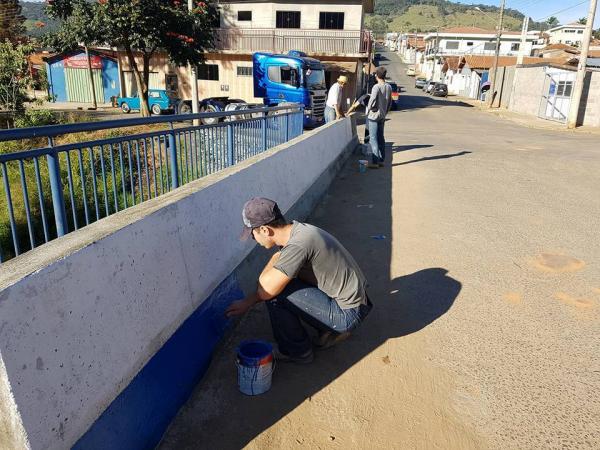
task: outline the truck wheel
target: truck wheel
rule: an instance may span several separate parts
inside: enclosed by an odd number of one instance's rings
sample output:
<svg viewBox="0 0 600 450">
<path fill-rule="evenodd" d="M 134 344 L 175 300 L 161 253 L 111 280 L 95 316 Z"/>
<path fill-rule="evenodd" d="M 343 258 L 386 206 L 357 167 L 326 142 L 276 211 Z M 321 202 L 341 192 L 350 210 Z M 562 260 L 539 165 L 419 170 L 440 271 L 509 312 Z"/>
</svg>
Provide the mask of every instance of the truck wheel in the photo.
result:
<svg viewBox="0 0 600 450">
<path fill-rule="evenodd" d="M 161 113 L 161 109 L 159 105 L 157 104 L 153 104 L 151 108 L 151 110 L 152 114 L 156 115 L 160 115 Z"/>
<path fill-rule="evenodd" d="M 121 108 L 122 112 L 127 114 L 131 112 L 131 108 L 130 107 L 127 103 L 123 102 L 121 105 Z"/>
<path fill-rule="evenodd" d="M 190 114 L 194 111 L 192 111 L 192 107 L 190 104 L 186 103 L 182 103 L 180 107 L 179 108 L 179 114 Z"/>
<path fill-rule="evenodd" d="M 200 112 L 205 113 L 212 113 L 219 112 L 218 108 L 215 106 L 211 104 L 205 104 L 200 110 Z M 203 118 L 202 117 L 201 122 L 206 125 L 210 125 L 215 124 L 219 122 L 219 118 L 217 117 L 212 117 L 210 118 Z"/>
</svg>

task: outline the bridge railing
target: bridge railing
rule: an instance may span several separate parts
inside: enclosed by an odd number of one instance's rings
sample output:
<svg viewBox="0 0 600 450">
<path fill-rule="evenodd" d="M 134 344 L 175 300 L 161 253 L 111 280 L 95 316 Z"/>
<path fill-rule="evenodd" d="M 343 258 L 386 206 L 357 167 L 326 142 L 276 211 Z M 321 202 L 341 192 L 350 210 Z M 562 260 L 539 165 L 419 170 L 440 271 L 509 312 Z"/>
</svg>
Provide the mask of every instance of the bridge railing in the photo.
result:
<svg viewBox="0 0 600 450">
<path fill-rule="evenodd" d="M 227 112 L 192 114 L 37 127 L 0 131 L 0 142 L 10 142 L 18 150 L 0 154 L 0 198 L 0 263 L 89 224 L 170 191 L 184 184 L 233 165 L 250 157 L 301 135 L 303 128 L 303 105 L 293 105 Z M 218 122 L 208 125 L 194 125 L 195 118 L 205 122 Z"/>
</svg>

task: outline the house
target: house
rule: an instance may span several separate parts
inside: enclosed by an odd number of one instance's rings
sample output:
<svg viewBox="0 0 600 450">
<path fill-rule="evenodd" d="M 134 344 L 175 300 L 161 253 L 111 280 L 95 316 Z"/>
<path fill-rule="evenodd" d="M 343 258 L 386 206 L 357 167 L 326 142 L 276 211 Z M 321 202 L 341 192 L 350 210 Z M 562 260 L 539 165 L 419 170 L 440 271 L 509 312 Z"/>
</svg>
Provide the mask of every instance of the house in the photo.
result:
<svg viewBox="0 0 600 450">
<path fill-rule="evenodd" d="M 417 61 L 417 54 L 419 50 L 424 51 L 425 47 L 425 43 L 424 39 L 426 35 L 425 33 L 409 33 L 407 34 L 401 34 L 398 39 L 398 47 L 397 51 L 405 62 L 411 64 L 415 64 Z"/>
<path fill-rule="evenodd" d="M 549 44 L 565 44 L 580 47 L 583 41 L 583 37 L 586 26 L 585 24 L 576 23 L 572 23 L 567 25 L 560 25 L 549 30 L 546 32 L 549 36 Z"/>
<path fill-rule="evenodd" d="M 45 63 L 48 82 L 48 94 L 55 102 L 68 102 L 91 103 L 93 98 L 90 84 L 88 62 L 91 67 L 97 103 L 111 103 L 111 98 L 119 96 L 121 87 L 117 59 L 113 52 L 107 52 L 96 50 L 89 50 L 89 61 L 83 49 L 77 49 L 73 51 L 57 54 L 43 58 Z"/>
<path fill-rule="evenodd" d="M 426 46 L 423 63 L 420 69 L 428 79 L 439 81 L 442 75 L 443 58 L 450 56 L 475 55 L 494 55 L 496 51 L 496 42 L 497 36 L 496 31 L 473 27 L 457 27 L 444 29 L 437 32 L 428 33 L 424 39 Z M 522 51 L 525 56 L 531 55 L 535 45 L 539 44 L 540 35 L 539 31 L 529 31 L 526 36 L 524 48 L 521 48 L 521 32 L 504 31 L 501 36 L 499 50 L 500 56 L 516 56 Z"/>
<path fill-rule="evenodd" d="M 580 51 L 575 47 L 565 44 L 560 43 L 556 44 L 551 44 L 545 47 L 539 51 L 539 56 L 546 58 L 571 58 L 575 56 L 579 55 Z"/>
<path fill-rule="evenodd" d="M 297 50 L 322 61 L 326 68 L 326 81 L 328 88 L 341 73 L 349 77 L 349 82 L 344 92 L 348 99 L 352 98 L 363 88 L 363 64 L 367 62 L 371 48 L 371 34 L 364 29 L 364 14 L 373 12 L 373 0 L 332 0 L 323 4 L 314 0 L 290 2 L 283 0 L 266 1 L 222 0 L 217 4 L 220 10 L 219 27 L 215 29 L 215 47 L 205 54 L 205 63 L 198 67 L 198 88 L 200 97 L 227 96 L 253 102 L 263 102 L 253 94 L 252 57 L 254 52 L 286 53 L 291 50 Z M 191 85 L 187 67 L 176 67 L 170 63 L 166 54 L 157 54 L 151 61 L 150 88 L 172 88 L 183 99 L 191 99 Z M 119 51 L 119 64 L 122 68 L 124 93 L 130 96 L 135 90 L 135 82 L 126 57 Z"/>
</svg>

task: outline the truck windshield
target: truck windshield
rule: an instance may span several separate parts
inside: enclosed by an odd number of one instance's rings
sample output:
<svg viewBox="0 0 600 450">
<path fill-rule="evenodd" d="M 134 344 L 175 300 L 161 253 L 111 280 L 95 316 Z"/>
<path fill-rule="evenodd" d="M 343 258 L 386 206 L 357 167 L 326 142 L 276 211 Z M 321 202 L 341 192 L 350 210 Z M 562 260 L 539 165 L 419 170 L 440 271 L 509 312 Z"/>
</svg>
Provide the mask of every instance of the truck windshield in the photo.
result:
<svg viewBox="0 0 600 450">
<path fill-rule="evenodd" d="M 304 72 L 305 84 L 308 89 L 325 89 L 325 79 L 324 70 L 320 69 L 316 70 L 310 69 L 306 69 Z"/>
</svg>

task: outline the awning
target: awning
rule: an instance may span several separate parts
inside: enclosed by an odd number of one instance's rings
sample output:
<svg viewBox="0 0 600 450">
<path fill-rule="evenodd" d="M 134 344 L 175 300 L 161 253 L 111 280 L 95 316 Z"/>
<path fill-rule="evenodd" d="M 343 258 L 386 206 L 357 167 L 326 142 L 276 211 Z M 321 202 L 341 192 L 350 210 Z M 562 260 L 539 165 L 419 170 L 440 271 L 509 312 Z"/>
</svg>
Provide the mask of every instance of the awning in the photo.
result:
<svg viewBox="0 0 600 450">
<path fill-rule="evenodd" d="M 355 62 L 328 61 L 320 61 L 325 66 L 325 70 L 327 71 L 344 73 L 355 74 L 356 72 L 357 63 Z"/>
</svg>

